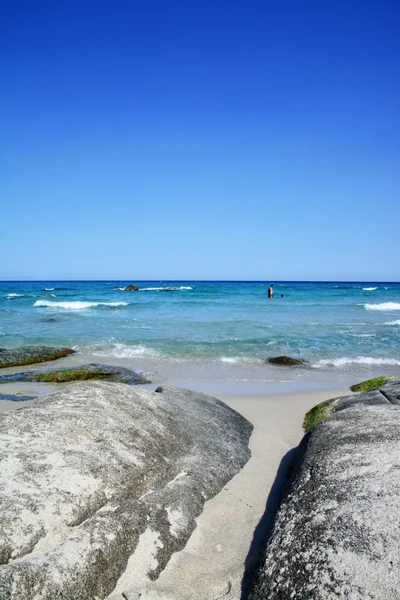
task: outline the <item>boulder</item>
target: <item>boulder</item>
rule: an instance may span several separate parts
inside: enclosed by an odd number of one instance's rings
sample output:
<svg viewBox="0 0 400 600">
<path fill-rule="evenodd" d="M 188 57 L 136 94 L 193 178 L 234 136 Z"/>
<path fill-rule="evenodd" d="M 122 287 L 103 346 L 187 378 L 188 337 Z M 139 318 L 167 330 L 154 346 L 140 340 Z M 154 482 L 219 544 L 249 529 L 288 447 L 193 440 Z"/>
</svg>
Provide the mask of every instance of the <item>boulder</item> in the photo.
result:
<svg viewBox="0 0 400 600">
<path fill-rule="evenodd" d="M 43 346 L 26 346 L 7 350 L 3 350 L 0 354 L 0 368 L 3 368 L 37 363 L 54 360 L 75 353 L 75 351 L 69 348 L 58 348 Z"/>
<path fill-rule="evenodd" d="M 261 566 L 255 578 L 247 600 L 286 600 L 293 599 L 321 600 L 337 598 L 357 600 L 394 600 L 399 598 L 400 580 L 400 383 L 391 381 L 380 390 L 337 399 L 331 415 L 313 428 L 302 440 L 293 463 L 287 489 L 277 514 Z"/>
<path fill-rule="evenodd" d="M 115 381 L 132 385 L 152 383 L 151 381 L 134 371 L 125 368 L 96 364 L 85 365 L 77 366 L 66 369 L 59 369 L 47 371 L 32 371 L 0 376 L 0 383 L 19 382 L 63 383 L 77 381 L 97 379 L 106 379 L 109 381 Z"/>
<path fill-rule="evenodd" d="M 268 358 L 264 361 L 271 364 L 286 366 L 290 366 L 301 365 L 307 364 L 308 361 L 307 361 L 286 356 L 280 356 Z"/>
<path fill-rule="evenodd" d="M 219 400 L 196 392 L 174 388 L 160 388 L 155 392 L 109 382 L 84 382 L 65 387 L 41 398 L 30 407 L 0 415 L 0 600 L 86 600 L 105 597 L 113 591 L 122 573 L 134 582 L 137 569 L 144 568 L 154 580 L 164 568 L 173 553 L 185 546 L 205 501 L 217 493 L 249 459 L 248 441 L 253 427 L 246 420 Z M 129 597 L 122 586 L 121 598 Z"/>
<path fill-rule="evenodd" d="M 129 285 L 125 287 L 125 291 L 137 291 L 139 290 L 139 286 L 135 285 Z"/>
</svg>

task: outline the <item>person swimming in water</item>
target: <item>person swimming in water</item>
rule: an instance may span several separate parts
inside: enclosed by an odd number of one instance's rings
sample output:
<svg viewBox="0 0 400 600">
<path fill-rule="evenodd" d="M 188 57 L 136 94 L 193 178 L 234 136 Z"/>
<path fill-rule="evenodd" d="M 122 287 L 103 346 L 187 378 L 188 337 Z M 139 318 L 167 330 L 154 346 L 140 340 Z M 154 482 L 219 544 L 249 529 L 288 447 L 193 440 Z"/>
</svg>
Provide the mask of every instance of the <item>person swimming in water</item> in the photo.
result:
<svg viewBox="0 0 400 600">
<path fill-rule="evenodd" d="M 268 289 L 268 298 L 273 298 L 273 285 L 272 283 Z"/>
</svg>

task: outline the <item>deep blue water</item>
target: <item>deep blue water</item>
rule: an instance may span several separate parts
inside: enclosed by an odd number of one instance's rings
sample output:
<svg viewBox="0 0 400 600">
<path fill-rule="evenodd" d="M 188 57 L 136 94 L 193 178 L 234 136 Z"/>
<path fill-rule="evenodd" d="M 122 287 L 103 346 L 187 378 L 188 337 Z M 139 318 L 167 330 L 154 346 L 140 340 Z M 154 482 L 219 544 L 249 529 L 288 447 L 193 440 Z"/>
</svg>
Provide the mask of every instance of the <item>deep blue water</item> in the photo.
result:
<svg viewBox="0 0 400 600">
<path fill-rule="evenodd" d="M 267 357 L 283 354 L 310 359 L 313 367 L 321 369 L 349 369 L 376 366 L 382 371 L 400 371 L 400 283 L 274 282 L 274 299 L 267 299 L 268 282 L 178 282 L 142 281 L 47 282 L 0 282 L 0 346 L 6 348 L 32 344 L 71 346 L 86 355 L 125 359 L 141 364 L 145 361 L 151 371 L 151 360 L 156 365 L 197 365 L 200 374 L 205 365 L 213 364 L 216 369 L 229 364 L 234 377 L 235 368 L 249 373 Z M 131 283 L 139 284 L 140 292 L 130 292 L 120 289 Z M 179 287 L 173 291 L 163 291 L 169 287 Z"/>
</svg>

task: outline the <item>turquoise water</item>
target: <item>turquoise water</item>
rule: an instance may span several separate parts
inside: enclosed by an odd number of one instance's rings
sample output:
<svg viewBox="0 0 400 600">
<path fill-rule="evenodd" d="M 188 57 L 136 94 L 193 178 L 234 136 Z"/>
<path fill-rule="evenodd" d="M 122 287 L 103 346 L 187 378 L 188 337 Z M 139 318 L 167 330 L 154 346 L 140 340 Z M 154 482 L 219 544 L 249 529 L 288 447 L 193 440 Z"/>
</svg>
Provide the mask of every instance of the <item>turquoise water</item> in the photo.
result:
<svg viewBox="0 0 400 600">
<path fill-rule="evenodd" d="M 0 346 L 6 348 L 32 344 L 68 346 L 80 351 L 82 360 L 95 357 L 100 362 L 120 361 L 150 373 L 155 372 L 161 375 L 201 377 L 218 376 L 258 378 L 272 375 L 263 361 L 267 357 L 284 354 L 310 360 L 310 370 L 333 373 L 357 371 L 400 373 L 400 283 L 324 283 L 274 282 L 275 295 L 271 301 L 267 297 L 268 282 L 140 282 L 134 281 L 47 282 L 0 282 Z M 136 292 L 124 291 L 124 287 L 131 283 L 139 284 L 140 290 Z M 164 291 L 170 287 L 179 288 L 172 291 Z"/>
</svg>

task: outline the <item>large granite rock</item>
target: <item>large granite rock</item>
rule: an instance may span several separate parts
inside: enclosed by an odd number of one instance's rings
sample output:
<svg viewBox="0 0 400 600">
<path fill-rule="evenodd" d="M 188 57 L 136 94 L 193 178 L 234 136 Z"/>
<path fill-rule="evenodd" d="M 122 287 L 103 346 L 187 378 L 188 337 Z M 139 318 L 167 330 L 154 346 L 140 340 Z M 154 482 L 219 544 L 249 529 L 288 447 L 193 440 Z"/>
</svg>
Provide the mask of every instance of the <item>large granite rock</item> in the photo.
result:
<svg viewBox="0 0 400 600">
<path fill-rule="evenodd" d="M 400 383 L 390 382 L 380 390 L 339 399 L 331 416 L 312 429 L 304 438 L 297 452 L 288 489 L 278 512 L 262 565 L 256 577 L 248 598 L 252 600 L 329 600 L 335 598 L 358 600 L 394 600 L 400 598 Z"/>
<path fill-rule="evenodd" d="M 75 353 L 74 350 L 67 348 L 58 348 L 43 346 L 28 346 L 7 350 L 2 350 L 0 354 L 0 368 L 24 365 L 38 363 L 53 360 Z"/>
<path fill-rule="evenodd" d="M 204 502 L 217 493 L 247 461 L 250 454 L 248 442 L 252 427 L 243 417 L 218 400 L 195 392 L 173 388 L 159 388 L 156 393 L 116 383 L 84 382 L 69 386 L 41 398 L 31 407 L 0 416 L 0 600 L 90 600 L 104 598 L 112 592 L 122 573 L 134 579 L 136 566 L 145 564 L 151 578 L 156 578 L 174 552 L 184 546 L 195 526 L 195 518 L 201 513 Z"/>
</svg>

